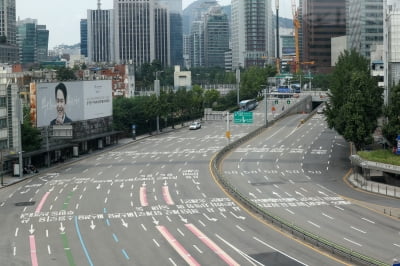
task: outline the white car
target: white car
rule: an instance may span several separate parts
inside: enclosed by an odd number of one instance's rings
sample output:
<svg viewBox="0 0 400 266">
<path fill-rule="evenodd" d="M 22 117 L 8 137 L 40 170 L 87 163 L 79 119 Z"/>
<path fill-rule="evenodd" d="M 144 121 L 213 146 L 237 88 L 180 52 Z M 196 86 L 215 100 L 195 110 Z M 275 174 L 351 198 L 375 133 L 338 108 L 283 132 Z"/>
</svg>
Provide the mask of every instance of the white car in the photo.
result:
<svg viewBox="0 0 400 266">
<path fill-rule="evenodd" d="M 201 127 L 201 123 L 196 121 L 197 122 L 193 122 L 189 127 L 190 130 L 194 130 L 202 128 Z"/>
</svg>

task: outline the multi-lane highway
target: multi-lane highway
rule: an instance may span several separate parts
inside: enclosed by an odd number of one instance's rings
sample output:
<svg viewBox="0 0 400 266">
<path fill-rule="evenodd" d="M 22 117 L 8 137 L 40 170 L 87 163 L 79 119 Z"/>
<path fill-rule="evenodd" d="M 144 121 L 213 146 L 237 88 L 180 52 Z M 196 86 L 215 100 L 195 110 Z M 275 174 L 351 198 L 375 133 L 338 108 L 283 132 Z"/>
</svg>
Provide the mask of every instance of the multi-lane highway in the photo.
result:
<svg viewBox="0 0 400 266">
<path fill-rule="evenodd" d="M 306 230 L 353 250 L 389 263 L 400 254 L 400 226 L 398 220 L 390 218 L 353 204 L 352 199 L 377 202 L 396 206 L 397 200 L 359 193 L 348 188 L 342 181 L 342 177 L 346 175 L 350 167 L 348 159 L 349 147 L 342 137 L 327 128 L 323 115 L 317 114 L 304 124 L 299 123 L 302 115 L 295 115 L 282 120 L 259 136 L 253 139 L 231 153 L 229 157 L 224 160 L 223 172 L 230 182 L 236 186 L 239 191 L 246 192 L 248 198 L 269 212 L 282 218 Z"/>
<path fill-rule="evenodd" d="M 0 190 L 0 235 L 1 265 L 228 265 L 341 265 L 345 262 L 324 253 L 260 221 L 240 208 L 238 204 L 223 192 L 210 175 L 209 166 L 210 158 L 228 143 L 225 137 L 226 121 L 205 122 L 200 130 L 191 131 L 184 129 L 156 136 L 55 168 L 34 178 L 4 189 Z M 341 244 L 358 246 L 354 243 L 367 246 L 367 239 L 372 236 L 377 240 L 370 250 L 375 255 L 374 247 L 387 257 L 398 248 L 398 224 L 361 209 L 334 193 L 329 183 L 336 183 L 336 176 L 342 175 L 347 168 L 342 157 L 347 149 L 345 142 L 324 127 L 320 118 L 309 121 L 316 124 L 316 128 L 307 130 L 306 126 L 297 128 L 300 116 L 291 116 L 267 130 L 263 138 L 250 142 L 231 154 L 224 164 L 224 172 L 256 202 L 312 231 L 322 232 Z M 231 125 L 232 140 L 237 139 L 264 122 L 261 104 L 256 111 L 254 125 Z M 382 247 L 383 239 L 388 244 L 385 252 Z M 326 140 L 333 146 L 326 147 Z M 346 234 L 345 240 L 340 234 Z"/>
</svg>

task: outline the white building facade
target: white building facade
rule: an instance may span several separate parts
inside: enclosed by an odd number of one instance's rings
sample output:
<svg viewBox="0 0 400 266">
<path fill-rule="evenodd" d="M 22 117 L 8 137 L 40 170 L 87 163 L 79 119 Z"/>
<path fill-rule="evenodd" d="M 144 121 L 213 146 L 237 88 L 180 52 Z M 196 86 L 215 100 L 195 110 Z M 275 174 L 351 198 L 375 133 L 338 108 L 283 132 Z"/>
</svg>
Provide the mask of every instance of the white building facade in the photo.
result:
<svg viewBox="0 0 400 266">
<path fill-rule="evenodd" d="M 264 66 L 268 59 L 274 56 L 275 47 L 274 47 L 273 24 L 273 15 L 270 0 L 261 0 L 257 1 L 247 0 L 231 0 L 232 16 L 232 64 L 233 68 L 253 66 Z"/>
<path fill-rule="evenodd" d="M 388 1 L 387 5 L 384 9 L 388 12 L 386 13 L 385 26 L 385 38 L 384 42 L 385 50 L 384 60 L 385 64 L 384 71 L 385 69 L 385 88 L 384 97 L 385 103 L 387 105 L 390 93 L 390 89 L 394 83 L 397 85 L 400 81 L 400 4 L 395 2 Z"/>
</svg>

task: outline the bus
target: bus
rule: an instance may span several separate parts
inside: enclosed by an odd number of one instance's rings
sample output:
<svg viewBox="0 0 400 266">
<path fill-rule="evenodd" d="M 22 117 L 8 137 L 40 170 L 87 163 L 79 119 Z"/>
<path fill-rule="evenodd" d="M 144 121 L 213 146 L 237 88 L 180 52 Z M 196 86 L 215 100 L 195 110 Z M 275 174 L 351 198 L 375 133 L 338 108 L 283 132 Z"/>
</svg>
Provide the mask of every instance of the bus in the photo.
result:
<svg viewBox="0 0 400 266">
<path fill-rule="evenodd" d="M 247 99 L 249 100 L 244 100 L 240 101 L 239 106 L 240 110 L 243 111 L 251 111 L 255 109 L 258 105 L 258 102 L 254 99 Z"/>
</svg>

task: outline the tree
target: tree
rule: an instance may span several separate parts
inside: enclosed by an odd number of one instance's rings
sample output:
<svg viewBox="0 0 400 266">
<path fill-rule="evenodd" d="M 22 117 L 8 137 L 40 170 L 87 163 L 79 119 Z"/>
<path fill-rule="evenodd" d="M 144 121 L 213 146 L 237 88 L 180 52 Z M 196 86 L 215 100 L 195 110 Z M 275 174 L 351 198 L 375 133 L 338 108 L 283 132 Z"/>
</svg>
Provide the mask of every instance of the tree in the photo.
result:
<svg viewBox="0 0 400 266">
<path fill-rule="evenodd" d="M 400 135 L 400 110 L 399 106 L 400 100 L 400 83 L 397 85 L 392 87 L 390 91 L 389 103 L 387 107 L 385 108 L 384 113 L 387 118 L 387 120 L 383 127 L 383 134 L 388 141 L 393 145 L 397 145 L 397 143 L 396 139 L 398 135 L 399 133 Z"/>
<path fill-rule="evenodd" d="M 382 96 L 383 90 L 377 86 L 376 81 L 371 77 L 368 60 L 355 51 L 346 51 L 339 56 L 338 62 L 334 70 L 330 84 L 331 93 L 329 94 L 330 100 L 325 111 L 326 116 L 329 127 L 334 129 L 348 141 L 353 142 L 357 149 L 361 149 L 372 141 L 372 134 L 377 126 L 377 119 L 382 113 L 382 108 L 383 100 Z"/>
<path fill-rule="evenodd" d="M 29 152 L 40 149 L 42 140 L 41 133 L 37 128 L 33 127 L 31 122 L 29 112 L 30 114 L 30 110 L 28 107 L 24 107 L 23 110 L 24 116 L 24 120 L 22 125 L 21 126 L 21 136 L 22 148 L 25 152 Z"/>
<path fill-rule="evenodd" d="M 60 67 L 62 68 L 58 68 L 56 72 L 57 78 L 57 79 L 61 81 L 75 80 L 78 78 L 75 75 L 74 71 L 72 69 L 64 67 Z"/>
<path fill-rule="evenodd" d="M 277 73 L 272 66 L 267 66 L 266 68 L 256 67 L 253 66 L 248 69 L 241 75 L 240 94 L 240 100 L 247 99 L 256 98 L 265 87 L 268 83 L 268 78 L 273 76 Z"/>
<path fill-rule="evenodd" d="M 205 91 L 204 96 L 204 107 L 208 108 L 212 108 L 213 104 L 218 100 L 220 96 L 220 92 L 219 91 L 215 89 L 213 89 Z"/>
</svg>

